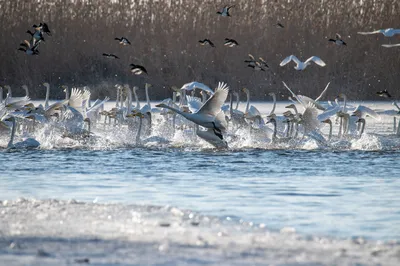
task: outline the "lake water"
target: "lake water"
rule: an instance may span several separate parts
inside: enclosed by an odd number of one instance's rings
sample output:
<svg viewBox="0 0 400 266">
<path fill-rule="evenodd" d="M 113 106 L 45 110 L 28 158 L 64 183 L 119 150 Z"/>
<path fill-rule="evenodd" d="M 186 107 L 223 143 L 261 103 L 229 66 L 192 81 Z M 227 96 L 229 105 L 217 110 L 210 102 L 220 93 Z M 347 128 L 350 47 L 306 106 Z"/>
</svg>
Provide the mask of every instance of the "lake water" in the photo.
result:
<svg viewBox="0 0 400 266">
<path fill-rule="evenodd" d="M 0 164 L 2 168 L 0 175 L 0 200 L 13 200 L 19 197 L 41 199 L 75 200 L 100 204 L 117 203 L 119 207 L 132 204 L 142 206 L 174 206 L 182 210 L 188 210 L 224 221 L 240 224 L 244 221 L 277 233 L 283 228 L 290 228 L 303 236 L 318 236 L 330 239 L 352 239 L 359 237 L 373 241 L 400 240 L 400 200 L 398 196 L 400 189 L 400 147 L 398 137 L 390 136 L 391 119 L 377 122 L 371 122 L 366 134 L 360 139 L 352 140 L 348 148 L 320 147 L 311 142 L 291 147 L 279 147 L 246 139 L 239 140 L 232 144 L 228 150 L 214 150 L 209 145 L 193 140 L 179 139 L 168 145 L 149 145 L 137 147 L 133 144 L 127 144 L 129 137 L 119 132 L 100 133 L 108 140 L 93 145 L 80 145 L 68 143 L 57 147 L 58 142 L 46 143 L 42 138 L 43 148 L 38 150 L 10 152 L 0 150 Z M 373 134 L 386 131 L 387 135 Z M 265 110 L 271 107 L 265 103 Z"/>
</svg>

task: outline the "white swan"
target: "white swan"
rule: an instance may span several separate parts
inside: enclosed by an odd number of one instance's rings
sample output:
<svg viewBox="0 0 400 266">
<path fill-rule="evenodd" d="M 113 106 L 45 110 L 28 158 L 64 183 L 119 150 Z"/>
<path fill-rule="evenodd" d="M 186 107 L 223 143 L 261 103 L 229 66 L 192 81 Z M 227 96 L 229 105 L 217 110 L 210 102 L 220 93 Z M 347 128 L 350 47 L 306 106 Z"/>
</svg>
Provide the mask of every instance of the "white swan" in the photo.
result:
<svg viewBox="0 0 400 266">
<path fill-rule="evenodd" d="M 243 88 L 242 91 L 246 93 L 247 98 L 246 107 L 244 114 L 245 119 L 252 120 L 253 122 L 258 119 L 260 124 L 264 124 L 264 122 L 259 111 L 256 107 L 252 105 L 250 107 L 250 92 L 247 88 Z"/>
<path fill-rule="evenodd" d="M 211 94 L 211 95 L 215 93 L 214 92 L 211 88 L 204 84 L 199 82 L 193 81 L 194 82 L 187 83 L 182 86 L 180 90 L 192 91 L 192 90 L 196 89 L 196 88 L 207 92 Z"/>
<path fill-rule="evenodd" d="M 377 30 L 370 32 L 359 32 L 357 33 L 363 35 L 380 34 L 380 33 L 382 34 L 386 37 L 392 37 L 397 34 L 400 34 L 400 29 L 388 28 L 387 29 L 383 29 Z"/>
<path fill-rule="evenodd" d="M 303 70 L 309 65 L 313 62 L 322 67 L 326 66 L 325 62 L 322 61 L 319 57 L 315 56 L 313 56 L 309 58 L 304 62 L 301 62 L 296 56 L 292 55 L 291 55 L 287 57 L 280 63 L 280 66 L 283 66 L 287 64 L 292 61 L 296 63 L 296 65 L 294 68 L 297 70 Z"/>
<path fill-rule="evenodd" d="M 156 107 L 166 108 L 171 110 L 181 115 L 187 119 L 197 124 L 206 128 L 216 129 L 217 134 L 222 140 L 222 131 L 226 130 L 227 125 L 224 114 L 221 109 L 221 108 L 227 97 L 229 89 L 227 84 L 220 82 L 214 93 L 199 110 L 195 113 L 187 113 L 162 103 Z"/>
<path fill-rule="evenodd" d="M 14 117 L 12 116 L 4 120 L 12 123 L 12 127 L 10 140 L 7 146 L 7 149 L 34 149 L 39 147 L 40 145 L 40 143 L 36 140 L 32 138 L 28 138 L 20 142 L 14 143 L 13 144 L 16 128 L 16 122 Z"/>
</svg>

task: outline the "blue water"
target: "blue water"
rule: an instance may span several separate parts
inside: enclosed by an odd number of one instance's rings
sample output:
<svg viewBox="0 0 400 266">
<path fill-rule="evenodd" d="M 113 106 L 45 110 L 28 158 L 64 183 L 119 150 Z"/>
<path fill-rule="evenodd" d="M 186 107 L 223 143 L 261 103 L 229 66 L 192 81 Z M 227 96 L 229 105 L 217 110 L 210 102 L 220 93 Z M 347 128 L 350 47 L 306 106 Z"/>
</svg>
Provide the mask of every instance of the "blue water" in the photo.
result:
<svg viewBox="0 0 400 266">
<path fill-rule="evenodd" d="M 101 202 L 114 202 L 157 205 L 171 205 L 196 211 L 204 214 L 262 223 L 271 230 L 278 230 L 284 227 L 294 227 L 299 234 L 344 237 L 361 236 L 372 239 L 400 239 L 400 201 L 398 195 L 400 188 L 400 167 L 399 163 L 400 151 L 327 151 L 263 150 L 252 149 L 237 151 L 225 151 L 170 149 L 160 150 L 135 148 L 106 151 L 76 150 L 44 150 L 13 152 L 0 151 L 0 164 L 2 168 L 0 175 L 0 199 L 13 199 L 21 197 L 72 199 Z"/>
</svg>

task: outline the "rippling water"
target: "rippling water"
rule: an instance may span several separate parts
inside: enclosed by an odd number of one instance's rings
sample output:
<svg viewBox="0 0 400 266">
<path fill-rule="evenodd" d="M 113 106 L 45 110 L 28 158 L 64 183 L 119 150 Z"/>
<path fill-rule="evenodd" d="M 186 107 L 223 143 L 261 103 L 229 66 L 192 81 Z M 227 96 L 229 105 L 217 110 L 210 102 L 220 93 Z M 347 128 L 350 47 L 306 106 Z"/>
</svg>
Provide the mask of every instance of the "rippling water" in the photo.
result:
<svg viewBox="0 0 400 266">
<path fill-rule="evenodd" d="M 12 199 L 19 197 L 73 199 L 101 202 L 115 202 L 156 205 L 172 205 L 219 217 L 263 223 L 271 230 L 278 230 L 283 227 L 294 227 L 299 233 L 339 237 L 363 236 L 374 239 L 400 239 L 400 202 L 397 195 L 400 190 L 399 165 L 400 151 L 365 151 L 271 150 L 249 149 L 234 151 L 193 150 L 173 148 L 162 149 L 134 148 L 101 151 L 67 149 L 61 150 L 43 150 L 16 152 L 0 152 L 0 164 L 3 168 L 0 174 L 0 194 L 2 199 Z"/>
</svg>

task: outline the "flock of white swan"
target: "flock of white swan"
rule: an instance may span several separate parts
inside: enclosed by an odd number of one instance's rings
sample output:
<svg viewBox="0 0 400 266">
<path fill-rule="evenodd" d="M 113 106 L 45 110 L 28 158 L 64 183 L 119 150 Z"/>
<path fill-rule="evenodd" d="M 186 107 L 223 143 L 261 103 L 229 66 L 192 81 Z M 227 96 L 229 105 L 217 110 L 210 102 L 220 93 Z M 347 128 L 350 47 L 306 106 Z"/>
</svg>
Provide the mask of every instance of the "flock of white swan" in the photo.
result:
<svg viewBox="0 0 400 266">
<path fill-rule="evenodd" d="M 149 96 L 150 84 L 145 84 L 146 104 L 141 104 L 137 94 L 138 86 L 132 88 L 128 85 L 115 85 L 117 96 L 114 106 L 107 111 L 105 104 L 109 98 L 93 101 L 88 87 L 70 89 L 64 85 L 65 99 L 49 104 L 50 83 L 42 83 L 47 90 L 44 103 L 36 104 L 30 100 L 28 86 L 23 86 L 26 92 L 25 97 L 13 97 L 10 86 L 0 87 L 0 137 L 9 140 L 6 149 L 26 149 L 39 148 L 43 140 L 56 136 L 60 139 L 86 143 L 94 143 L 108 134 L 116 134 L 125 130 L 132 137 L 133 145 L 141 145 L 150 141 L 158 143 L 170 143 L 176 133 L 195 141 L 200 138 L 218 149 L 225 149 L 229 147 L 229 142 L 237 140 L 242 134 L 253 136 L 267 144 L 290 143 L 311 139 L 320 145 L 329 145 L 332 141 L 339 142 L 359 138 L 367 127 L 366 119 L 380 120 L 385 117 L 393 118 L 393 127 L 388 134 L 400 138 L 400 123 L 397 122 L 400 115 L 400 107 L 394 100 L 392 105 L 393 109 L 377 110 L 364 105 L 349 106 L 346 95 L 341 94 L 332 101 L 322 102 L 322 98 L 329 87 L 329 83 L 318 98 L 314 99 L 303 95 L 296 95 L 284 82 L 283 85 L 290 91 L 292 104 L 286 106 L 286 112 L 275 113 L 277 103 L 275 94 L 270 92 L 273 102 L 271 110 L 267 113 L 261 113 L 257 107 L 250 102 L 250 90 L 245 88 L 241 90 L 247 97 L 245 110 L 239 110 L 239 92 L 230 91 L 227 84 L 220 82 L 214 90 L 204 84 L 197 82 L 192 82 L 183 85 L 180 89 L 175 88 L 170 98 L 152 107 Z M 3 97 L 3 89 L 7 90 L 6 98 Z M 337 134 L 333 134 L 335 126 Z"/>
</svg>

